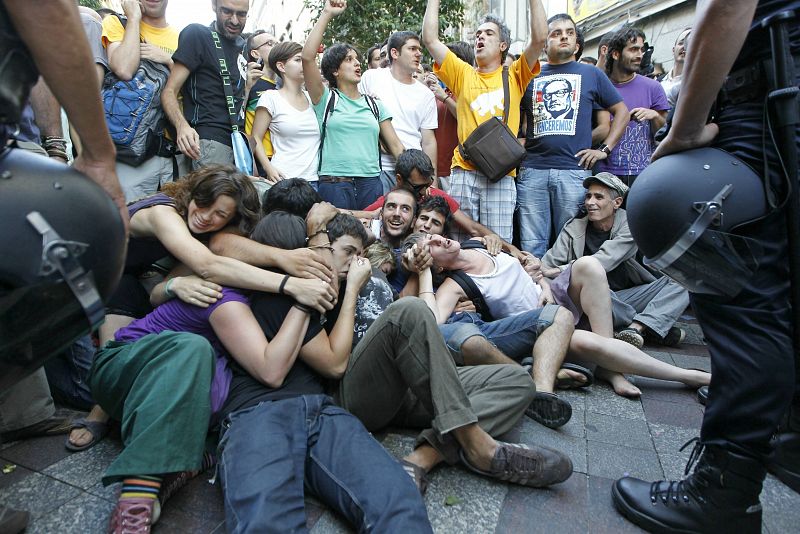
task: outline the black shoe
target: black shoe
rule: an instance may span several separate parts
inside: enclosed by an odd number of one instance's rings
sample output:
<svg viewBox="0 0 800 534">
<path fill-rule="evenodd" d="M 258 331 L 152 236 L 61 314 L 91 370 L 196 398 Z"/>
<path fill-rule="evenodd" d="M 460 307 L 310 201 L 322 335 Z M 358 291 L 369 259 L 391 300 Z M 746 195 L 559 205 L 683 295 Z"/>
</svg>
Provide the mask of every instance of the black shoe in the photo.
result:
<svg viewBox="0 0 800 534">
<path fill-rule="evenodd" d="M 759 498 L 766 469 L 755 459 L 714 446 L 703 447 L 698 440 L 687 467 L 687 474 L 696 457 L 700 457 L 693 474 L 681 481 L 660 481 L 652 483 L 629 477 L 621 478 L 614 483 L 612 490 L 613 501 L 619 512 L 632 522 L 648 531 L 658 533 L 718 533 L 722 532 L 761 533 L 762 510 Z"/>
<path fill-rule="evenodd" d="M 0 505 L 0 532 L 7 534 L 16 534 L 22 532 L 28 525 L 30 516 L 29 512 L 16 510 Z"/>
<path fill-rule="evenodd" d="M 697 400 L 701 405 L 706 406 L 708 400 L 709 394 L 709 390 L 708 386 L 701 386 L 697 391 Z"/>
<path fill-rule="evenodd" d="M 800 494 L 800 432 L 790 431 L 784 431 L 775 435 L 771 441 L 773 452 L 767 459 L 767 469 L 780 480 L 794 491 Z"/>
<path fill-rule="evenodd" d="M 572 413 L 572 408 L 568 401 L 553 393 L 543 392 L 537 392 L 534 398 L 525 413 L 529 417 L 547 427 L 553 429 L 558 428 L 566 424 L 571 419 Z"/>
</svg>

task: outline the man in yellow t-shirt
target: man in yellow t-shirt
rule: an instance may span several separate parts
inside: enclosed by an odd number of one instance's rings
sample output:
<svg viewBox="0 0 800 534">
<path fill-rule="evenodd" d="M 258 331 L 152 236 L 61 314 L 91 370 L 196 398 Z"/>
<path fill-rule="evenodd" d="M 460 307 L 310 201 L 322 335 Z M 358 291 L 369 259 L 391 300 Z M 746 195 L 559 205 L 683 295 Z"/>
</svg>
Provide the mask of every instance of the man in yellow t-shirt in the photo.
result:
<svg viewBox="0 0 800 534">
<path fill-rule="evenodd" d="M 167 24 L 165 16 L 167 1 L 141 3 L 135 0 L 126 0 L 121 3 L 127 20 L 124 28 L 118 16 L 108 16 L 102 22 L 102 43 L 107 52 L 109 68 L 119 79 L 131 79 L 139 67 L 141 60 L 149 60 L 167 65 L 171 69 L 173 64 L 171 57 L 178 45 L 179 32 Z M 153 193 L 159 188 L 160 184 L 174 180 L 172 157 L 163 157 L 156 155 L 136 167 L 117 161 L 117 170 L 123 190 L 128 201 Z M 183 157 L 179 155 L 179 175 L 185 168 Z"/>
<path fill-rule="evenodd" d="M 488 14 L 475 32 L 475 52 L 476 66 L 469 65 L 458 58 L 439 40 L 439 0 L 429 0 L 423 23 L 422 40 L 436 63 L 435 72 L 456 97 L 459 143 L 463 143 L 476 127 L 493 116 L 502 118 L 504 110 L 502 68 L 511 40 L 510 31 L 502 20 Z M 464 160 L 456 147 L 453 158 L 449 194 L 457 201 L 468 216 L 486 226 L 508 242 L 512 241 L 513 219 L 516 195 L 513 173 L 493 184 L 469 162 Z M 540 72 L 538 58 L 543 49 L 548 31 L 545 11 L 540 0 L 529 0 L 531 17 L 530 41 L 523 53 L 509 68 L 509 86 L 510 100 L 508 126 L 514 133 L 518 130 L 520 121 L 520 101 L 530 80 Z M 461 240 L 472 236 L 455 235 Z"/>
</svg>

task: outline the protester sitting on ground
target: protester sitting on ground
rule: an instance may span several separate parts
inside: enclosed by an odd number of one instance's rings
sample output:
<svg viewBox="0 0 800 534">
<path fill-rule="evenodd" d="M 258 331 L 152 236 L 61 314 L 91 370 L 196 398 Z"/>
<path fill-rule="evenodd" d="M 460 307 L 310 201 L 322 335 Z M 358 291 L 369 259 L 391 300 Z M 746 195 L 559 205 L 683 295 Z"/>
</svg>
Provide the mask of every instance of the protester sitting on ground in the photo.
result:
<svg viewBox="0 0 800 534">
<path fill-rule="evenodd" d="M 583 185 L 586 189 L 586 216 L 571 219 L 559 234 L 554 245 L 542 258 L 542 271 L 545 276 L 555 278 L 577 258 L 590 255 L 598 259 L 605 269 L 612 294 L 612 313 L 616 337 L 641 348 L 646 338 L 667 346 L 677 346 L 686 334 L 674 323 L 689 305 L 688 291 L 667 276 L 657 278 L 636 260 L 637 247 L 628 227 L 626 211 L 620 207 L 629 188 L 613 174 L 602 172 L 584 180 Z"/>
<path fill-rule="evenodd" d="M 212 325 L 221 327 L 220 334 L 234 361 L 231 365 L 233 374 L 229 395 L 222 411 L 225 417 L 220 438 L 220 477 L 223 487 L 227 529 L 233 532 L 302 531 L 306 524 L 304 487 L 330 505 L 361 531 L 431 532 L 424 504 L 402 468 L 365 429 L 357 419 L 333 403 L 324 391 L 323 380 L 332 376 L 332 371 L 319 372 L 297 357 L 301 347 L 317 336 L 323 326 L 312 310 L 283 295 L 257 293 L 252 296 L 252 310 L 238 303 L 227 317 L 212 317 Z M 308 227 L 301 218 L 282 211 L 275 211 L 266 216 L 256 228 L 252 237 L 268 244 L 287 248 L 304 247 L 308 236 L 313 246 L 329 246 L 324 223 L 315 223 L 310 215 Z M 254 508 L 253 502 L 264 503 Z"/>
<path fill-rule="evenodd" d="M 304 79 L 301 56 L 302 46 L 297 43 L 287 41 L 276 44 L 269 55 L 269 66 L 283 82 L 281 89 L 265 91 L 259 99 L 255 114 L 252 134 L 256 145 L 255 155 L 265 172 L 267 182 L 273 184 L 279 180 L 287 178 L 302 178 L 317 186 L 318 157 L 320 137 L 319 126 L 307 92 L 302 89 Z M 261 140 L 269 130 L 273 152 L 272 159 L 268 158 L 261 146 Z"/>
<path fill-rule="evenodd" d="M 632 345 L 613 338 L 610 297 L 607 280 L 602 266 L 596 258 L 585 256 L 575 261 L 564 274 L 549 285 L 545 282 L 537 289 L 536 284 L 519 263 L 506 261 L 502 255 L 494 257 L 479 249 L 463 249 L 459 243 L 441 236 L 418 237 L 417 243 L 420 248 L 428 247 L 436 271 L 462 270 L 473 280 L 492 316 L 498 318 L 513 316 L 538 307 L 545 303 L 554 302 L 572 311 L 576 323 L 585 314 L 592 331 L 576 329 L 571 337 L 567 360 L 599 366 L 615 373 L 629 373 L 647 377 L 681 382 L 693 388 L 709 384 L 710 374 L 702 371 L 681 369 L 653 358 Z M 459 299 L 469 295 L 450 277 L 439 286 L 434 298 L 431 268 L 421 270 L 419 293 L 436 315 L 439 325 L 448 321 Z M 618 394 L 626 396 L 639 396 L 641 392 L 626 381 L 622 384 L 612 381 L 612 385 Z"/>
<path fill-rule="evenodd" d="M 450 237 L 452 222 L 452 215 L 448 203 L 443 197 L 431 195 L 423 198 L 418 205 L 417 216 L 413 225 L 413 233 L 434 234 Z"/>
<path fill-rule="evenodd" d="M 121 495 L 111 521 L 111 532 L 129 532 L 130 526 L 149 527 L 158 519 L 161 504 L 191 477 L 211 463 L 207 455 L 202 465 L 204 440 L 209 424 L 209 416 L 219 413 L 232 385 L 241 402 L 240 382 L 233 382 L 233 373 L 228 368 L 227 350 L 254 376 L 271 387 L 281 383 L 288 368 L 285 361 L 295 359 L 308 323 L 308 309 L 295 303 L 296 309 L 290 308 L 283 325 L 269 346 L 248 305 L 248 299 L 238 292 L 224 288 L 222 297 L 208 308 L 201 308 L 173 298 L 146 316 L 117 331 L 114 342 L 109 343 L 98 355 L 91 379 L 93 389 L 102 405 L 121 421 L 125 448 L 105 474 L 104 484 L 122 480 Z M 392 485 L 406 477 L 397 467 Z M 300 220 L 301 232 L 305 237 L 305 224 Z M 216 426 L 220 419 L 212 416 L 212 426 Z M 272 454 L 263 456 L 268 461 L 274 461 Z M 164 477 L 153 473 L 171 473 Z M 240 512 L 236 517 L 247 517 Z"/>
<path fill-rule="evenodd" d="M 257 219 L 259 202 L 254 187 L 248 178 L 231 167 L 208 166 L 164 187 L 163 192 L 133 203 L 129 206 L 130 234 L 125 269 L 116 291 L 107 304 L 108 309 L 105 321 L 99 330 L 100 345 L 111 339 L 116 331 L 152 311 L 150 297 L 138 278 L 160 259 L 172 256 L 185 267 L 184 276 L 173 278 L 163 285 L 162 298 L 177 297 L 192 305 L 207 306 L 214 303 L 220 296 L 218 284 L 227 284 L 233 287 L 278 292 L 279 289 L 307 305 L 323 310 L 331 308 L 335 293 L 329 286 L 320 284 L 318 279 L 304 279 L 291 277 L 283 283 L 280 275 L 211 252 L 198 237 L 203 239 L 227 226 L 236 226 L 241 233 L 248 233 Z M 89 448 L 107 433 L 107 416 L 95 406 L 81 426 L 72 431 L 68 440 L 71 450 Z M 290 252 L 271 250 L 272 266 L 291 265 Z"/>
<path fill-rule="evenodd" d="M 409 298 L 390 304 L 371 325 L 351 353 L 357 297 L 372 268 L 361 255 L 361 243 L 367 234 L 358 220 L 346 214 L 336 214 L 326 226 L 330 254 L 342 285 L 337 308 L 326 314 L 325 328 L 300 348 L 300 358 L 323 376 L 339 379 L 334 396 L 340 405 L 361 419 L 369 431 L 376 431 L 390 424 L 428 428 L 421 433 L 415 451 L 403 460 L 404 467 L 422 492 L 427 487 L 426 472 L 442 461 L 452 464 L 461 460 L 468 468 L 483 475 L 529 486 L 544 486 L 563 481 L 571 475 L 572 465 L 568 457 L 557 451 L 543 447 L 530 447 L 499 442 L 490 437 L 505 433 L 518 421 L 533 397 L 533 382 L 521 367 L 514 365 L 467 367 L 456 369 L 432 316 L 418 298 Z M 318 325 L 320 317 L 313 312 L 310 324 Z M 309 227 L 309 235 L 324 235 Z M 253 303 L 256 317 L 261 313 Z M 295 239 L 302 244 L 304 235 Z"/>
<path fill-rule="evenodd" d="M 396 258 L 391 248 L 388 244 L 381 242 L 376 242 L 365 249 L 365 255 L 373 268 L 379 270 L 388 276 L 396 267 Z"/>
<path fill-rule="evenodd" d="M 511 244 L 502 240 L 497 234 L 485 226 L 472 219 L 461 210 L 458 203 L 444 191 L 433 186 L 434 176 L 434 170 L 430 159 L 423 151 L 415 149 L 408 149 L 401 154 L 397 161 L 396 168 L 396 175 L 397 187 L 406 189 L 414 193 L 419 203 L 426 195 L 440 196 L 446 200 L 450 208 L 455 229 L 474 237 L 483 237 L 491 254 L 498 254 L 502 249 L 517 255 L 520 251 Z M 380 198 L 360 212 L 352 213 L 359 217 L 365 216 L 375 218 L 379 217 L 379 210 L 383 207 L 385 196 Z"/>
</svg>

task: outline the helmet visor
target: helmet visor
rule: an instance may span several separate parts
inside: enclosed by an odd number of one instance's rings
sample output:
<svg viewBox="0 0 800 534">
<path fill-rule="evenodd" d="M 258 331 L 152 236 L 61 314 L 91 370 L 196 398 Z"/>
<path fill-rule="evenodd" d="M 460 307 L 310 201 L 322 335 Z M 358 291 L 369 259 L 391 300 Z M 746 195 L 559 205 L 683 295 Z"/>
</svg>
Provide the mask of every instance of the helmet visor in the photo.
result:
<svg viewBox="0 0 800 534">
<path fill-rule="evenodd" d="M 645 258 L 643 263 L 664 273 L 693 293 L 732 297 L 736 296 L 758 268 L 758 259 L 761 255 L 762 248 L 756 240 L 733 234 L 706 229 L 685 251 L 676 258 L 672 248 L 654 259 Z"/>
<path fill-rule="evenodd" d="M 61 351 L 76 339 L 90 331 L 90 325 L 86 313 L 67 284 L 63 282 L 40 284 L 18 288 L 5 293 L 0 290 L 0 390 L 4 390 L 35 370 L 43 364 L 47 358 Z"/>
</svg>

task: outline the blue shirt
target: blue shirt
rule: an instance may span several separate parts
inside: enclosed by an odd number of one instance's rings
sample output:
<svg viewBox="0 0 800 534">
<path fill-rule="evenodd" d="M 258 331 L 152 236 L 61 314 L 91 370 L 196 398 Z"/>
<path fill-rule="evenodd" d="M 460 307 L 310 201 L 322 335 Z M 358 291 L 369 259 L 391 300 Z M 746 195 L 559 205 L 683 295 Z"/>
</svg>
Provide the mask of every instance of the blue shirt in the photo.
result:
<svg viewBox="0 0 800 534">
<path fill-rule="evenodd" d="M 521 166 L 537 169 L 580 169 L 575 153 L 592 146 L 592 117 L 594 109 L 608 109 L 623 99 L 604 73 L 596 67 L 572 61 L 561 65 L 542 64 L 540 75 L 533 79 L 528 86 L 522 100 L 521 107 L 526 117 L 527 123 L 525 147 L 528 153 Z"/>
</svg>

